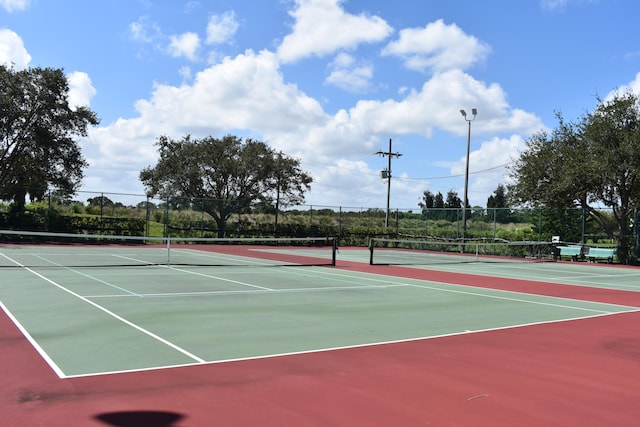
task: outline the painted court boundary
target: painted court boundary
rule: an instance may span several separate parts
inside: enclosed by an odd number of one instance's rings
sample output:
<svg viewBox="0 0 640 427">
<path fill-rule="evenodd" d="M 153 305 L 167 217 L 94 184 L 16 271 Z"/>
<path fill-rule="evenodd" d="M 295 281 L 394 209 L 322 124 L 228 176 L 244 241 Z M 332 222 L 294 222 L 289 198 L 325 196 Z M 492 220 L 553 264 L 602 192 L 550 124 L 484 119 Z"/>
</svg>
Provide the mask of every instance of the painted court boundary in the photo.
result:
<svg viewBox="0 0 640 427">
<path fill-rule="evenodd" d="M 636 383 L 640 376 L 638 327 L 640 316 L 635 312 L 578 320 L 419 341 L 222 364 L 208 364 L 174 369 L 97 377 L 57 379 L 17 328 L 4 315 L 0 322 L 0 365 L 3 390 L 0 411 L 2 422 L 10 427 L 65 427 L 71 425 L 105 427 L 98 417 L 102 414 L 121 414 L 137 425 L 151 425 L 136 417 L 155 411 L 167 411 L 179 414 L 183 419 L 174 426 L 270 426 L 293 425 L 315 427 L 351 425 L 384 426 L 522 426 L 575 427 L 594 426 L 635 426 L 640 418 L 640 391 Z M 637 304 L 630 292 L 581 290 L 570 286 L 557 292 L 588 300 L 607 300 L 612 303 Z M 511 290 L 519 291 L 528 286 L 513 281 Z M 586 291 L 591 291 L 597 298 L 586 299 Z M 534 288 L 542 295 L 549 294 L 541 288 Z"/>
<path fill-rule="evenodd" d="M 348 289 L 368 289 L 372 287 L 382 288 L 408 286 L 438 291 L 463 294 L 486 298 L 499 299 L 594 312 L 592 315 L 571 317 L 565 319 L 512 325 L 501 327 L 472 330 L 445 334 L 415 337 L 411 338 L 315 349 L 292 352 L 260 355 L 260 356 L 208 361 L 174 344 L 165 338 L 153 333 L 118 315 L 85 297 L 70 290 L 41 274 L 25 267 L 25 270 L 90 305 L 102 311 L 121 322 L 155 339 L 194 360 L 194 364 L 204 364 L 219 363 L 321 352 L 415 341 L 474 333 L 568 321 L 584 318 L 615 314 L 621 311 L 610 312 L 605 310 L 530 300 L 522 297 L 494 295 L 462 289 L 449 289 L 427 284 L 398 282 L 389 284 L 387 279 L 382 279 L 377 275 L 364 271 L 365 275 L 356 277 L 340 273 L 333 269 L 319 269 L 318 273 L 333 276 L 342 276 L 346 279 L 357 279 L 372 282 L 385 282 L 386 286 L 379 285 L 354 287 Z M 2 308 L 60 378 L 69 378 L 151 370 L 156 369 L 166 369 L 193 365 L 183 364 L 136 369 L 73 375 L 66 375 L 27 332 L 3 304 Z M 255 286 L 249 283 L 233 281 L 251 287 L 261 288 L 260 290 L 246 291 L 255 293 L 267 291 L 278 292 L 304 292 L 333 291 L 343 289 L 334 287 L 318 289 L 285 289 L 275 290 L 268 288 Z M 145 294 L 134 294 L 139 297 L 145 297 Z M 402 279 L 396 276 L 392 276 L 395 280 Z M 630 311 L 635 308 L 627 306 Z M 452 283 L 458 287 L 460 283 Z M 183 270 L 188 273 L 193 272 Z"/>
</svg>

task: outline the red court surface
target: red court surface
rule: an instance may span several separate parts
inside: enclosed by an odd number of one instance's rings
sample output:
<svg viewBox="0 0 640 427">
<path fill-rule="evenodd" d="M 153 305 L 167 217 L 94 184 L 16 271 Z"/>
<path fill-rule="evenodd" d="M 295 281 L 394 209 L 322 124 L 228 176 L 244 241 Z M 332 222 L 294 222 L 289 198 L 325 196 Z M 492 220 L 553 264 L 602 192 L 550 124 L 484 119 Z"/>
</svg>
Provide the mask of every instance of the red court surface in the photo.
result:
<svg viewBox="0 0 640 427">
<path fill-rule="evenodd" d="M 640 416 L 640 311 L 594 318 L 391 344 L 306 354 L 142 372 L 66 379 L 59 379 L 5 314 L 0 315 L 0 362 L 2 393 L 0 401 L 0 426 L 156 426 L 167 427 L 214 426 L 636 426 Z M 508 280 L 504 283 L 491 277 L 492 283 L 519 291 L 528 288 L 547 295 L 561 292 L 566 297 L 588 295 L 590 300 L 640 306 L 637 293 Z M 434 277 L 434 272 L 417 272 L 410 269 L 389 268 L 386 273 L 420 274 L 431 280 L 442 280 L 445 276 Z M 457 275 L 456 284 L 480 279 Z"/>
</svg>

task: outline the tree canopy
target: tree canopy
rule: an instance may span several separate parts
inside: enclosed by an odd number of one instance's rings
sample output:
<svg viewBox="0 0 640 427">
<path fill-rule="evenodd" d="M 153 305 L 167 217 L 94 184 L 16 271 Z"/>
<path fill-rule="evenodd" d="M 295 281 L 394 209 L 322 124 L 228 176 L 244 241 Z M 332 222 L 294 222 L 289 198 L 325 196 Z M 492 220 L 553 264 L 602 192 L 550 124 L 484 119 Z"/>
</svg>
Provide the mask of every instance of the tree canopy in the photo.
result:
<svg viewBox="0 0 640 427">
<path fill-rule="evenodd" d="M 264 143 L 250 139 L 243 140 L 235 136 L 228 135 L 220 139 L 211 137 L 200 139 L 193 139 L 188 135 L 179 140 L 174 140 L 166 136 L 159 137 L 156 143 L 160 156 L 156 166 L 142 169 L 140 178 L 150 196 L 158 196 L 164 199 L 181 198 L 188 200 L 201 199 L 198 205 L 216 221 L 219 235 L 224 235 L 226 222 L 232 214 L 248 210 L 255 203 L 282 205 L 292 205 L 304 203 L 304 192 L 309 189 L 313 179 L 309 174 L 301 169 L 299 160 L 274 150 Z"/>
<path fill-rule="evenodd" d="M 75 192 L 83 177 L 83 169 L 87 166 L 75 137 L 86 136 L 89 125 L 97 125 L 99 121 L 95 113 L 86 107 L 73 108 L 68 104 L 69 84 L 62 70 L 47 68 L 34 68 L 18 71 L 5 66 L 0 66 L 0 199 L 13 201 L 18 210 L 23 210 L 27 193 L 31 198 L 40 199 L 50 187 L 54 187 L 61 196 L 69 196 Z"/>
<path fill-rule="evenodd" d="M 558 112 L 558 125 L 550 134 L 540 132 L 527 141 L 527 148 L 510 169 L 514 183 L 509 188 L 509 195 L 515 203 L 527 205 L 552 207 L 581 207 L 598 223 L 606 234 L 618 242 L 618 258 L 626 263 L 630 239 L 630 223 L 634 209 L 640 206 L 640 103 L 637 95 L 630 92 L 616 94 L 611 100 L 601 100 L 593 111 L 584 115 L 577 123 L 566 122 Z M 609 218 L 602 210 L 602 206 L 610 208 L 615 219 L 614 227 Z"/>
</svg>

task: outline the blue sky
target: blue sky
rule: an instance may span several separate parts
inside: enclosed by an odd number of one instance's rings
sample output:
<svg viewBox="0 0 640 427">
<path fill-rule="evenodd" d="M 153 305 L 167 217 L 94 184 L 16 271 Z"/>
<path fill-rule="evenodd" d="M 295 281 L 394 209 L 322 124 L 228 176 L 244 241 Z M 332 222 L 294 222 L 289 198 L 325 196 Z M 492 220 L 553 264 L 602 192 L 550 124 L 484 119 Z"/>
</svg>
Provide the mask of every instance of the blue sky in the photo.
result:
<svg viewBox="0 0 640 427">
<path fill-rule="evenodd" d="M 500 183 L 508 183 L 506 168 L 533 133 L 556 126 L 555 110 L 571 121 L 596 106 L 596 95 L 605 98 L 618 88 L 640 92 L 640 39 L 636 28 L 640 5 L 636 0 L 491 0 L 476 1 L 356 0 L 99 0 L 0 0 L 0 63 L 13 64 L 16 69 L 35 66 L 63 68 L 70 81 L 72 103 L 91 107 L 102 121 L 80 144 L 90 164 L 81 190 L 104 192 L 144 194 L 138 172 L 156 161 L 155 139 L 163 134 L 178 139 L 187 134 L 199 137 L 232 134 L 261 140 L 298 159 L 315 180 L 306 202 L 314 206 L 385 207 L 387 186 L 379 172 L 387 166 L 387 159 L 373 153 L 387 150 L 389 138 L 401 156 L 392 160 L 391 208 L 416 209 L 424 190 L 445 194 L 454 189 L 462 199 L 468 126 L 458 110 L 479 109 L 471 129 L 469 198 L 472 205 L 486 206 L 487 198 Z"/>
</svg>

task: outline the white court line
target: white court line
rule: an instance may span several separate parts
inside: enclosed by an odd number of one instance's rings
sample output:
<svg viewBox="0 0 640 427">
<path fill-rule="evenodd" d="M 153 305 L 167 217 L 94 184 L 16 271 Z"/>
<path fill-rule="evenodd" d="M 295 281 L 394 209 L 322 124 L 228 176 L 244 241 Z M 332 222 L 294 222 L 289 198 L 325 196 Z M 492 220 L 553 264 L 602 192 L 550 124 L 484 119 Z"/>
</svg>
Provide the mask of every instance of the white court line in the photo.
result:
<svg viewBox="0 0 640 427">
<path fill-rule="evenodd" d="M 41 274 L 12 260 L 15 263 L 23 267 L 27 271 L 35 275 L 45 281 L 53 285 L 103 312 L 125 324 L 162 343 L 170 347 L 199 363 L 206 363 L 206 361 L 171 342 L 157 335 L 126 319 L 90 300 L 70 290 Z M 53 364 L 52 368 L 57 373 L 62 371 L 56 369 Z M 59 377 L 64 378 L 64 374 Z M 46 358 L 45 360 L 50 360 L 50 358 Z"/>
<path fill-rule="evenodd" d="M 67 267 L 63 265 L 38 255 L 33 255 L 33 256 L 51 264 L 84 277 L 98 282 L 108 286 L 122 291 L 133 296 L 141 297 L 141 295 L 129 290 L 116 285 L 110 283 L 95 277 L 82 272 L 70 267 Z"/>
<path fill-rule="evenodd" d="M 172 266 L 163 266 L 172 270 L 186 273 L 203 277 L 210 278 L 218 280 L 241 285 L 258 289 L 265 291 L 272 291 L 276 292 L 278 290 L 270 288 L 245 282 L 229 279 L 213 275 L 192 271 L 181 268 L 177 268 Z"/>
<path fill-rule="evenodd" d="M 548 303 L 544 305 L 553 305 L 573 309 L 590 311 L 597 314 L 575 317 L 557 320 L 552 320 L 473 330 L 467 330 L 437 335 L 431 335 L 376 342 L 371 342 L 344 346 L 312 349 L 283 353 L 278 353 L 229 359 L 209 361 L 197 359 L 198 363 L 170 365 L 128 370 L 101 372 L 88 374 L 69 375 L 64 378 L 86 377 L 121 373 L 170 369 L 187 366 L 222 363 L 246 360 L 264 359 L 283 356 L 304 354 L 354 348 L 367 347 L 422 340 L 501 330 L 507 330 L 521 327 L 556 323 L 626 313 L 624 312 L 608 312 L 604 310 L 596 310 Z M 437 291 L 467 294 L 483 297 L 504 299 L 536 304 L 541 303 L 522 299 L 487 295 L 475 292 L 447 289 L 432 286 L 422 285 L 409 282 L 429 282 L 425 280 L 398 278 L 394 276 L 384 276 L 362 272 L 355 274 L 347 272 L 341 273 L 332 270 L 322 269 L 314 269 L 316 274 L 341 277 L 340 281 L 358 279 L 371 282 L 384 282 L 384 285 L 362 285 L 347 287 L 332 287 L 313 288 L 312 292 L 345 289 L 357 289 L 386 288 L 406 286 L 431 289 Z M 444 286 L 459 287 L 467 287 L 469 286 L 443 283 Z M 288 291 L 305 292 L 306 289 L 281 290 Z M 290 268 L 297 274 L 303 274 L 300 269 Z M 266 291 L 257 289 L 248 292 L 261 293 Z M 498 292 L 521 294 L 516 292 L 504 291 Z M 556 298 L 536 295 L 536 297 L 549 298 Z M 98 305 L 92 304 L 102 310 L 105 310 Z M 611 304 L 601 304 L 605 306 Z M 588 301 L 579 301 L 589 303 Z"/>
<path fill-rule="evenodd" d="M 46 362 L 56 374 L 60 378 L 64 378 L 65 375 L 61 368 L 55 363 L 38 343 L 16 318 L 0 300 L 0 307 L 5 313 L 12 321 L 29 342 Z"/>
<path fill-rule="evenodd" d="M 237 290 L 233 291 L 229 290 L 221 291 L 204 291 L 182 292 L 171 292 L 157 293 L 141 294 L 141 296 L 146 298 L 161 297 L 172 297 L 218 295 L 248 295 L 270 293 L 276 292 L 283 293 L 328 292 L 338 290 L 355 290 L 384 289 L 394 287 L 402 287 L 410 285 L 398 284 L 393 285 L 368 285 L 332 287 L 298 288 L 286 288 L 275 290 L 264 290 L 260 289 L 246 290 Z M 129 295 L 94 295 L 87 298 L 115 298 L 130 297 Z"/>
<path fill-rule="evenodd" d="M 615 315 L 626 313 L 624 312 L 613 313 L 597 314 L 557 320 L 552 320 L 497 327 L 473 330 L 468 330 L 441 334 L 375 342 L 371 342 L 351 345 L 339 346 L 270 354 L 217 360 L 205 362 L 204 364 L 209 365 L 242 361 L 266 359 L 288 356 L 309 354 L 325 352 L 387 345 L 428 340 L 496 331 L 515 329 L 525 327 L 561 323 L 578 320 L 582 320 Z M 74 378 L 100 376 L 145 371 L 163 370 L 203 364 L 184 364 L 182 365 L 171 365 L 129 370 L 98 372 L 100 373 L 71 375 L 65 378 Z"/>
<path fill-rule="evenodd" d="M 327 275 L 334 275 L 366 280 L 374 282 L 383 282 L 387 284 L 392 283 L 397 285 L 401 285 L 417 287 L 445 292 L 459 293 L 488 298 L 504 299 L 535 304 L 545 304 L 538 302 L 524 299 L 498 296 L 482 293 L 478 291 L 466 291 L 451 289 L 445 289 L 438 287 L 425 285 L 420 283 L 415 283 L 407 282 L 407 280 L 412 280 L 415 282 L 429 282 L 449 287 L 461 287 L 469 289 L 483 289 L 488 292 L 525 295 L 539 298 L 558 299 L 587 304 L 596 304 L 605 306 L 619 307 L 635 311 L 640 309 L 637 307 L 599 302 L 597 301 L 588 301 L 569 298 L 535 294 L 504 290 L 487 288 L 474 288 L 468 285 L 449 283 L 419 279 L 410 279 L 394 276 L 381 275 L 373 273 L 357 272 L 366 275 L 372 275 L 384 277 L 386 279 L 382 279 L 371 277 L 366 277 L 354 276 L 342 273 L 336 273 L 332 271 L 318 270 L 317 273 Z M 577 307 L 567 306 L 565 307 L 580 309 Z M 562 304 L 557 306 L 564 307 Z"/>
<path fill-rule="evenodd" d="M 532 298 L 541 298 L 549 300 L 559 300 L 572 301 L 577 304 L 606 306 L 623 308 L 632 311 L 637 311 L 637 307 L 591 301 L 578 300 L 569 298 L 535 294 L 496 289 L 473 288 L 472 286 L 417 279 L 410 279 L 393 276 L 389 276 L 363 272 L 359 272 L 355 275 L 345 272 L 341 273 L 323 268 L 313 269 L 314 274 L 336 277 L 340 277 L 339 282 L 353 283 L 353 279 L 383 284 L 380 285 L 328 286 L 309 288 L 291 288 L 275 289 L 220 277 L 173 267 L 166 267 L 174 270 L 255 288 L 257 290 L 237 291 L 172 292 L 149 294 L 140 294 L 144 297 L 202 296 L 207 295 L 258 294 L 265 292 L 298 292 L 302 293 L 307 292 L 353 290 L 384 289 L 398 287 L 415 287 L 437 291 L 467 295 L 484 298 L 504 300 L 524 303 L 599 313 L 615 313 L 620 311 L 612 311 L 548 302 L 540 301 L 512 296 L 506 296 L 504 294 L 528 296 Z M 290 267 L 282 267 L 294 274 L 304 276 L 309 275 L 296 268 Z M 441 286 L 428 286 L 426 281 Z M 474 292 L 468 289 L 479 289 Z M 451 289 L 454 287 L 466 289 Z"/>
<path fill-rule="evenodd" d="M 258 258 L 253 258 L 239 255 L 235 255 L 225 254 L 214 252 L 210 252 L 193 249 L 172 249 L 172 253 L 182 253 L 186 254 L 190 257 L 199 257 L 201 258 L 218 260 L 218 259 L 226 261 L 230 260 L 236 260 L 241 262 L 244 264 L 248 264 L 258 266 L 269 266 L 274 264 L 266 260 L 262 260 Z"/>
<path fill-rule="evenodd" d="M 158 264 L 157 267 L 166 268 L 172 270 L 194 275 L 218 280 L 241 285 L 254 288 L 260 289 L 266 291 L 277 291 L 270 288 L 252 284 L 235 280 L 225 278 L 213 275 L 197 272 L 176 267 L 169 265 Z M 124 258 L 139 262 L 143 262 L 144 261 L 133 258 L 123 257 Z M 144 296 L 141 293 L 140 296 Z"/>
</svg>

